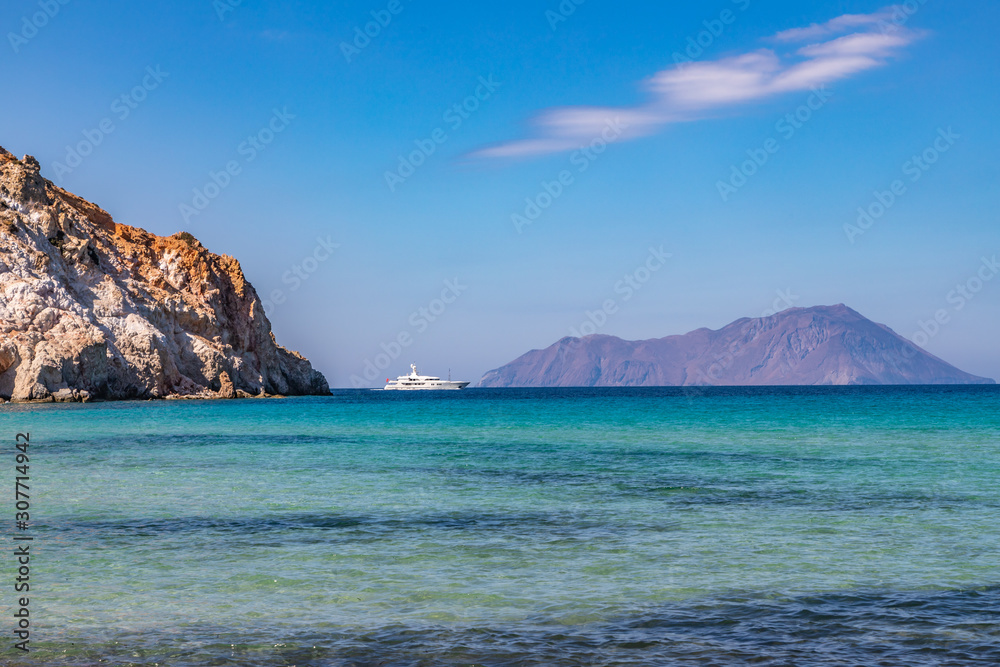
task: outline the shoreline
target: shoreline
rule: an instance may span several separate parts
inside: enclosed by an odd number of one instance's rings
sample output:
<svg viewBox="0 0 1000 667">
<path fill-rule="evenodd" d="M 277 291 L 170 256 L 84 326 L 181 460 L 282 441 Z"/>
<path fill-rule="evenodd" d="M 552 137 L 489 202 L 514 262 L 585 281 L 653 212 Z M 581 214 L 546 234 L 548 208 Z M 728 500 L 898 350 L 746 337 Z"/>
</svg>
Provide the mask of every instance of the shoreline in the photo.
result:
<svg viewBox="0 0 1000 667">
<path fill-rule="evenodd" d="M 238 389 L 236 396 L 220 396 L 217 392 L 202 394 L 170 394 L 165 396 L 151 397 L 131 397 L 127 398 L 85 397 L 60 398 L 53 394 L 45 398 L 35 399 L 11 399 L 0 397 L 0 405 L 50 404 L 69 403 L 97 403 L 138 401 L 142 402 L 153 401 L 196 400 L 233 400 L 256 399 L 286 399 L 290 395 L 276 394 L 264 394 L 253 395 Z M 322 396 L 322 394 L 308 394 L 316 396 Z"/>
<path fill-rule="evenodd" d="M 923 390 L 980 391 L 1000 391 L 1000 384 L 956 384 L 836 385 L 707 385 L 607 386 L 593 386 L 469 387 L 461 391 L 393 391 L 385 394 L 413 397 L 423 396 L 441 398 L 443 394 L 456 397 L 498 392 L 539 392 L 544 395 L 567 394 L 584 398 L 609 391 L 620 392 L 624 395 L 675 396 L 691 399 L 697 396 L 727 396 L 737 392 L 783 395 L 799 392 L 814 395 L 866 392 L 877 392 L 889 390 L 916 392 Z M 218 401 L 252 399 L 280 399 L 302 397 L 332 397 L 337 395 L 374 392 L 381 395 L 384 391 L 380 388 L 333 387 L 329 393 L 293 394 L 253 394 L 237 389 L 232 395 L 222 392 L 208 391 L 191 394 L 169 394 L 164 396 L 110 397 L 95 397 L 82 390 L 71 396 L 70 390 L 63 390 L 41 399 L 12 399 L 0 395 L 0 406 L 9 404 L 90 403 L 206 400 Z"/>
</svg>

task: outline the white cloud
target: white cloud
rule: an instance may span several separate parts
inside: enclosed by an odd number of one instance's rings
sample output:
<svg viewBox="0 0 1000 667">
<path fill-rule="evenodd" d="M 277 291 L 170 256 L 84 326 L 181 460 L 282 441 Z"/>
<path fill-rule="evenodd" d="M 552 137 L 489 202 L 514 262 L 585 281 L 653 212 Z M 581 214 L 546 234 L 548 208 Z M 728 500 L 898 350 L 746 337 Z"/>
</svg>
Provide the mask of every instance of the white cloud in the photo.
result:
<svg viewBox="0 0 1000 667">
<path fill-rule="evenodd" d="M 775 35 L 773 39 L 783 42 L 803 41 L 825 37 L 834 34 L 842 33 L 852 29 L 870 27 L 888 23 L 892 18 L 893 8 L 889 7 L 872 14 L 846 14 L 822 24 L 813 24 L 807 27 L 785 30 Z"/>
<path fill-rule="evenodd" d="M 905 34 L 897 32 L 890 34 L 868 33 L 858 33 L 840 37 L 824 43 L 812 44 L 799 50 L 799 54 L 812 58 L 832 56 L 851 55 L 861 55 L 877 57 L 888 57 L 896 50 L 906 46 L 916 35 L 912 32 Z"/>
<path fill-rule="evenodd" d="M 544 111 L 532 121 L 536 136 L 487 147 L 473 153 L 477 157 L 521 157 L 571 150 L 591 141 L 611 122 L 619 121 L 625 129 L 620 138 L 627 139 L 649 135 L 669 124 L 695 120 L 784 93 L 807 90 L 837 81 L 879 66 L 920 37 L 921 33 L 894 25 L 890 31 L 874 29 L 884 28 L 894 8 L 890 7 L 870 15 L 845 15 L 824 23 L 778 33 L 773 39 L 782 42 L 805 41 L 859 28 L 863 30 L 824 41 L 815 42 L 783 54 L 767 48 L 719 60 L 684 64 L 658 72 L 644 83 L 651 100 L 636 107 L 561 107 Z"/>
</svg>

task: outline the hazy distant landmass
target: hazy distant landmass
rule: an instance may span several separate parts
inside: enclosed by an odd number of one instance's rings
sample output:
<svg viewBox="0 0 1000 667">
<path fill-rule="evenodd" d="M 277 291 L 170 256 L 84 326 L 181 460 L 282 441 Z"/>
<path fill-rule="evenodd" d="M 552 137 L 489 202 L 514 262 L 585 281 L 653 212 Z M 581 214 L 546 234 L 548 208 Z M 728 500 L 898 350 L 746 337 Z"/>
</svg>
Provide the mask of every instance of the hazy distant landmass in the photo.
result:
<svg viewBox="0 0 1000 667">
<path fill-rule="evenodd" d="M 783 385 L 960 384 L 996 384 L 992 379 L 971 375 L 930 354 L 882 324 L 875 323 L 844 305 L 791 308 L 768 317 L 740 319 L 718 330 L 703 328 L 685 334 L 632 342 L 611 335 L 592 335 L 581 338 L 565 337 L 544 350 L 532 350 L 504 366 L 487 372 L 478 385 L 484 387 Z"/>
</svg>

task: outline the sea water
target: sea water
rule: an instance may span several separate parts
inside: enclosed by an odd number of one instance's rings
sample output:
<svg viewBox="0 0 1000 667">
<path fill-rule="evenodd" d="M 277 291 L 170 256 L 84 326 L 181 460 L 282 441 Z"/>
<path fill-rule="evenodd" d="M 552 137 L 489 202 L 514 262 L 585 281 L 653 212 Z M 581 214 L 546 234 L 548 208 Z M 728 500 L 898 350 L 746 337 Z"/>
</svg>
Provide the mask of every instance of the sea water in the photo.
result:
<svg viewBox="0 0 1000 667">
<path fill-rule="evenodd" d="M 469 390 L 458 392 L 339 391 L 330 397 L 226 401 L 165 401 L 0 406 L 0 498 L 5 533 L 0 566 L 0 663 L 12 665 L 542 665 L 803 664 L 885 665 L 1000 664 L 1000 387 L 868 388 Z M 30 654 L 16 649 L 15 540 L 30 534 Z M 30 526 L 15 530 L 15 435 L 30 432 Z"/>
</svg>

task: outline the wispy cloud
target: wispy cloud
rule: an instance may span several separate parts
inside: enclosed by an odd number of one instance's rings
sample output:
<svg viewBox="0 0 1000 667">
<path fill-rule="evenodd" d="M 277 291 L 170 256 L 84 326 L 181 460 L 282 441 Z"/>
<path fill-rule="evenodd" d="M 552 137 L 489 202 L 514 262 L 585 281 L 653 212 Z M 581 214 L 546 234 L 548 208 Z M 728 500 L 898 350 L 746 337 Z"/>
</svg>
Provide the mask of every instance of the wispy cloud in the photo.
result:
<svg viewBox="0 0 1000 667">
<path fill-rule="evenodd" d="M 857 28 L 863 29 L 887 25 L 892 18 L 893 12 L 893 7 L 888 7 L 871 14 L 846 14 L 821 24 L 812 24 L 807 27 L 790 29 L 780 32 L 774 36 L 775 41 L 792 42 L 823 38 L 835 34 L 839 34 Z"/>
<path fill-rule="evenodd" d="M 697 120 L 780 94 L 807 90 L 837 81 L 884 64 L 923 33 L 890 23 L 893 6 L 872 14 L 840 16 L 825 23 L 780 32 L 768 41 L 784 44 L 809 42 L 782 53 L 768 47 L 718 60 L 683 64 L 658 72 L 643 83 L 651 100 L 635 107 L 559 107 L 544 111 L 532 121 L 535 136 L 487 147 L 474 152 L 473 157 L 496 158 L 533 156 L 575 149 L 589 142 L 612 122 L 623 126 L 622 140 L 649 135 L 670 124 Z"/>
</svg>

